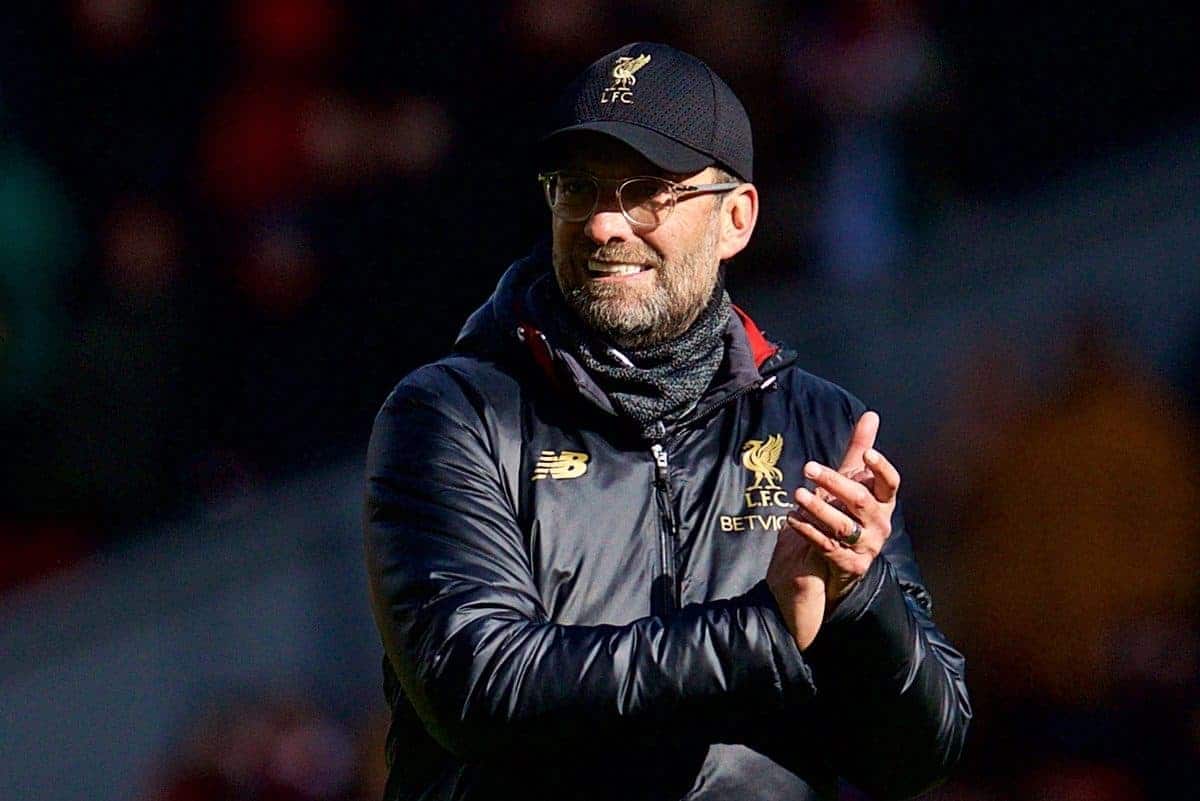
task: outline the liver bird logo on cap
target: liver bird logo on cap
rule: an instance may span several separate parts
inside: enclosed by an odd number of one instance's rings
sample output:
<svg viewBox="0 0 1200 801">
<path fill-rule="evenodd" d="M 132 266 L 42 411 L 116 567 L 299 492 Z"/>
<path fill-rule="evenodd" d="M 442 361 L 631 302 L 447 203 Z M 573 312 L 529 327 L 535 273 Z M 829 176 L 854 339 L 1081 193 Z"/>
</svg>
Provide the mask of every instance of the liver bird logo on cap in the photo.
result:
<svg viewBox="0 0 1200 801">
<path fill-rule="evenodd" d="M 646 65 L 651 59 L 650 54 L 642 54 L 636 57 L 625 56 L 617 58 L 611 73 L 613 78 L 613 88 L 630 89 L 636 82 L 635 73 Z"/>
<path fill-rule="evenodd" d="M 635 57 L 625 56 L 617 58 L 611 71 L 612 79 L 612 84 L 601 92 L 601 104 L 614 103 L 633 104 L 632 88 L 636 82 L 635 73 L 644 67 L 651 61 L 651 54 L 641 54 Z"/>
</svg>

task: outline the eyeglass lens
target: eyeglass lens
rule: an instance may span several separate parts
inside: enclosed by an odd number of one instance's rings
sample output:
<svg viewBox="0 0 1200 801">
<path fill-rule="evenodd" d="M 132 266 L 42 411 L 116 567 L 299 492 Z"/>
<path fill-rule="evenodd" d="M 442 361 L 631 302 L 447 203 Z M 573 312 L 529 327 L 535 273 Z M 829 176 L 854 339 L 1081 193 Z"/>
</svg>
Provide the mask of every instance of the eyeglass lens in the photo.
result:
<svg viewBox="0 0 1200 801">
<path fill-rule="evenodd" d="M 634 222 L 643 225 L 657 225 L 662 223 L 673 206 L 674 197 L 669 184 L 665 181 L 650 177 L 631 179 L 622 183 L 617 189 L 618 203 L 625 216 Z M 596 179 L 588 175 L 564 173 L 549 176 L 546 186 L 547 200 L 554 214 L 564 220 L 576 222 L 587 218 L 596 207 L 599 197 L 599 187 Z"/>
</svg>

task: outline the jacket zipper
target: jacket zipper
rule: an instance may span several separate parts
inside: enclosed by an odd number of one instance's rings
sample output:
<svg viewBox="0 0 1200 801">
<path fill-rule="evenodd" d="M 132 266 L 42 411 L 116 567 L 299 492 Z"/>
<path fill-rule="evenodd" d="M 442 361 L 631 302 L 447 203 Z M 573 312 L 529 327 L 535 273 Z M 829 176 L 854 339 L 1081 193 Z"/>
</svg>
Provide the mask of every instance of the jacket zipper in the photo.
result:
<svg viewBox="0 0 1200 801">
<path fill-rule="evenodd" d="M 661 514 L 660 537 L 661 566 L 663 585 L 661 596 L 662 607 L 666 615 L 678 609 L 681 604 L 676 578 L 675 547 L 678 533 L 671 495 L 669 480 L 667 451 L 661 443 L 655 442 L 650 446 L 655 462 L 655 485 Z"/>
<path fill-rule="evenodd" d="M 661 442 L 653 442 L 650 447 L 655 463 L 655 484 L 661 519 L 660 532 L 661 574 L 665 585 L 661 594 L 661 602 L 664 613 L 672 613 L 682 605 L 678 580 L 675 547 L 678 537 L 678 525 L 673 506 L 669 478 L 669 464 L 667 452 Z M 695 415 L 691 422 L 701 419 L 752 391 L 765 388 L 775 381 L 773 376 L 765 380 L 761 379 L 741 388 L 719 403 Z"/>
<path fill-rule="evenodd" d="M 683 422 L 688 423 L 695 423 L 736 401 L 743 396 L 753 391 L 765 389 L 775 383 L 775 376 L 764 379 L 759 379 L 738 389 L 719 402 L 711 406 L 698 410 Z"/>
</svg>

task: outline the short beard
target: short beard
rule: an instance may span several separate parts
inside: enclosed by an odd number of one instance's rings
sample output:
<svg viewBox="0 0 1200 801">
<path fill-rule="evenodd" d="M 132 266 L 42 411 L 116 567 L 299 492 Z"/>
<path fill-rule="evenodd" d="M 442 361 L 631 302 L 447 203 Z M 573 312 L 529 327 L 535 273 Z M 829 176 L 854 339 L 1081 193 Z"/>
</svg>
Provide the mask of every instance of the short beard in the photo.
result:
<svg viewBox="0 0 1200 801">
<path fill-rule="evenodd" d="M 719 278 L 719 264 L 715 254 L 720 226 L 712 223 L 708 228 L 700 247 L 668 263 L 656 257 L 653 264 L 656 273 L 653 290 L 646 296 L 639 296 L 637 303 L 626 297 L 628 289 L 620 285 L 589 281 L 577 286 L 562 286 L 563 270 L 556 269 L 562 291 L 568 305 L 589 328 L 624 348 L 637 349 L 672 340 L 683 334 L 710 301 Z M 621 246 L 596 248 L 585 255 L 608 261 L 645 261 L 645 253 L 621 255 Z M 560 255 L 554 255 L 557 268 Z"/>
</svg>

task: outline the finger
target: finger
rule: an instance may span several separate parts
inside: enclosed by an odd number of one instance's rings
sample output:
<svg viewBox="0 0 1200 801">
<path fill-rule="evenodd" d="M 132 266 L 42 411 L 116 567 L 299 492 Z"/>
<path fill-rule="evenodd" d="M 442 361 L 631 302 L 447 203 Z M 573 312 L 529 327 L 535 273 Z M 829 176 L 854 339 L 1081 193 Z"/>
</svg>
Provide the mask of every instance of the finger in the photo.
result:
<svg viewBox="0 0 1200 801">
<path fill-rule="evenodd" d="M 838 470 L 840 472 L 846 472 L 859 469 L 864 464 L 863 456 L 867 450 L 873 447 L 878 433 L 880 422 L 879 414 L 872 411 L 866 411 L 858 420 L 852 432 L 850 440 Z"/>
<path fill-rule="evenodd" d="M 849 478 L 860 483 L 866 484 L 872 479 L 874 475 L 870 469 L 862 469 L 847 473 L 843 473 Z"/>
<path fill-rule="evenodd" d="M 861 469 L 848 473 L 842 473 L 849 478 L 871 489 L 874 479 L 873 473 L 868 469 Z M 841 505 L 841 502 L 836 499 L 832 494 L 825 489 L 817 486 L 814 491 L 817 495 L 835 506 Z"/>
<path fill-rule="evenodd" d="M 898 471 L 883 455 L 873 448 L 864 452 L 864 460 L 876 478 L 870 484 L 871 493 L 882 503 L 890 503 L 896 498 L 900 484 L 900 475 Z"/>
<path fill-rule="evenodd" d="M 835 538 L 845 538 L 852 537 L 859 525 L 857 521 L 807 490 L 802 488 L 796 491 L 795 496 L 799 504 L 812 519 L 816 523 Z M 858 544 L 862 544 L 861 538 Z"/>
<path fill-rule="evenodd" d="M 864 563 L 865 556 L 833 540 L 813 524 L 801 520 L 790 515 L 788 521 L 792 528 L 814 548 L 825 556 L 829 563 L 841 571 L 855 575 L 862 575 L 869 564 L 869 559 Z"/>
<path fill-rule="evenodd" d="M 838 550 L 841 546 L 811 522 L 802 520 L 797 514 L 793 513 L 788 516 L 787 521 L 791 528 L 813 547 L 824 553 L 832 553 Z"/>
<path fill-rule="evenodd" d="M 815 462 L 808 462 L 804 468 L 804 474 L 817 485 L 817 497 L 836 507 L 843 506 L 855 517 L 861 520 L 875 513 L 878 506 L 878 500 L 862 482 L 852 479 Z M 832 496 L 832 501 L 823 494 L 821 490 Z"/>
</svg>

